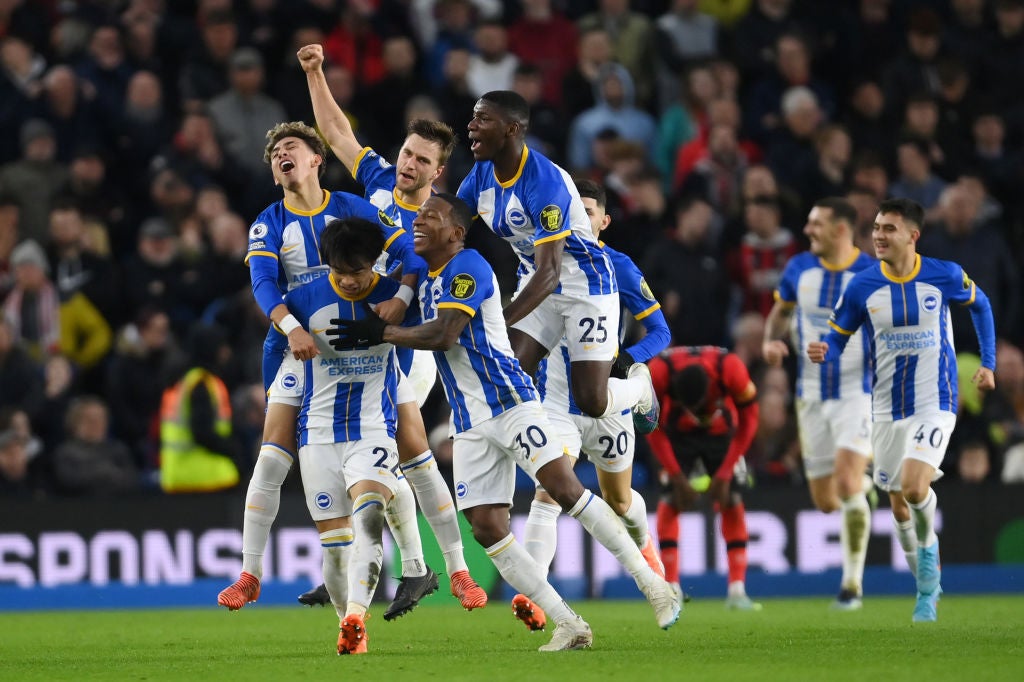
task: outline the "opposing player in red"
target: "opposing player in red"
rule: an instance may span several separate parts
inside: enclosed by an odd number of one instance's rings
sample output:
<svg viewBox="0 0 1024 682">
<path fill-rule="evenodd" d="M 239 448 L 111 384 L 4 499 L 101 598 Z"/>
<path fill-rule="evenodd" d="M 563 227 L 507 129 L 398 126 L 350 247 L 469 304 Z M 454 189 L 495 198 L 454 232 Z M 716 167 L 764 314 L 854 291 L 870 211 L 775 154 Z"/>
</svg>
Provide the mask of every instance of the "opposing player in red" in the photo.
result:
<svg viewBox="0 0 1024 682">
<path fill-rule="evenodd" d="M 722 533 L 726 544 L 728 565 L 728 592 L 726 608 L 738 610 L 761 610 L 761 605 L 748 598 L 745 587 L 747 532 L 743 502 L 734 480 L 734 471 L 755 436 L 759 413 L 756 389 L 742 360 L 722 347 L 671 347 L 649 362 L 654 388 L 662 406 L 658 429 L 647 436 L 648 442 L 668 477 L 668 493 L 659 503 L 657 511 L 657 533 L 667 581 L 678 580 L 679 570 L 678 554 L 679 514 L 694 507 L 700 495 L 688 479 L 699 462 L 711 477 L 708 491 L 721 518 Z"/>
</svg>

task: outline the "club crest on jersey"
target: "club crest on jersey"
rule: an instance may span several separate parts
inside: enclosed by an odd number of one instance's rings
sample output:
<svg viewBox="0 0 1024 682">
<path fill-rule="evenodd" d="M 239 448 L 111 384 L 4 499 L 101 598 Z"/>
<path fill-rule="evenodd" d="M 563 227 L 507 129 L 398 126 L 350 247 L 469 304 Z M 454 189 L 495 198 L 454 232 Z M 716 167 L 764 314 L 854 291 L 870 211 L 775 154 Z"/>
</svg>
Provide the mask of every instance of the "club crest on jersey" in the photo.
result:
<svg viewBox="0 0 1024 682">
<path fill-rule="evenodd" d="M 556 232 L 561 228 L 563 220 L 561 209 L 556 205 L 552 204 L 543 208 L 540 214 L 541 225 L 545 231 L 552 232 Z"/>
<path fill-rule="evenodd" d="M 970 278 L 964 270 L 962 273 L 962 285 L 964 290 L 968 290 L 972 286 L 972 282 Z"/>
<path fill-rule="evenodd" d="M 458 481 L 455 486 L 455 490 L 456 496 L 460 499 L 464 499 L 468 493 L 468 487 L 466 483 L 462 481 Z"/>
<path fill-rule="evenodd" d="M 295 388 L 298 384 L 298 380 L 296 375 L 292 373 L 287 373 L 282 377 L 281 382 L 282 386 L 286 389 L 290 390 Z"/>
<path fill-rule="evenodd" d="M 318 509 L 325 510 L 330 509 L 333 505 L 333 498 L 328 492 L 320 492 L 315 495 L 315 503 Z"/>
<path fill-rule="evenodd" d="M 934 312 L 938 308 L 939 302 L 937 297 L 932 294 L 928 294 L 923 298 L 922 302 L 922 306 L 926 311 L 930 312 Z"/>
<path fill-rule="evenodd" d="M 381 223 L 387 226 L 394 227 L 396 224 L 393 219 L 389 216 L 380 208 L 378 211 L 378 218 Z"/>
<path fill-rule="evenodd" d="M 269 227 L 263 223 L 255 223 L 250 227 L 249 234 L 250 240 L 254 240 L 263 239 L 268 233 Z"/>
<path fill-rule="evenodd" d="M 506 218 L 508 225 L 516 229 L 524 227 L 527 222 L 527 218 L 524 212 L 518 208 L 514 208 L 508 211 Z"/>
<path fill-rule="evenodd" d="M 642 278 L 640 282 L 640 288 L 641 294 L 646 300 L 654 301 L 655 297 L 646 280 Z"/>
<path fill-rule="evenodd" d="M 453 297 L 457 299 L 468 299 L 475 293 L 476 287 L 475 279 L 469 274 L 462 273 L 455 276 L 452 281 L 450 287 L 450 292 Z"/>
</svg>

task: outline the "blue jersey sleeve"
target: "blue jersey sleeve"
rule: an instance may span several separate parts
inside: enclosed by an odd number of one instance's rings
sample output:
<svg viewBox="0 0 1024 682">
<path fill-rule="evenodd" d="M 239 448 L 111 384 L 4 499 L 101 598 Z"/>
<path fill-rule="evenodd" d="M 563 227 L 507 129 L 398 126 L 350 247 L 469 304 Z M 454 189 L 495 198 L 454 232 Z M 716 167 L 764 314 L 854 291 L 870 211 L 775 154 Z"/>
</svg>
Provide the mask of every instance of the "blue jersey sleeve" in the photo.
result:
<svg viewBox="0 0 1024 682">
<path fill-rule="evenodd" d="M 272 217 L 268 210 L 261 213 L 250 227 L 247 253 L 244 259 L 250 269 L 250 279 L 254 297 L 261 309 L 268 317 L 273 309 L 282 302 L 284 291 L 281 287 L 279 257 L 281 242 L 281 235 L 279 229 L 272 229 Z"/>
<path fill-rule="evenodd" d="M 333 196 L 340 203 L 346 217 L 359 217 L 382 225 L 387 228 L 395 228 L 395 222 L 386 214 L 364 198 L 345 192 L 334 192 Z M 385 231 L 386 238 L 391 232 Z"/>
<path fill-rule="evenodd" d="M 776 300 L 791 304 L 796 304 L 797 300 L 797 292 L 799 276 L 803 270 L 799 262 L 799 255 L 789 260 L 782 273 L 778 287 L 775 293 Z"/>
<path fill-rule="evenodd" d="M 465 202 L 476 216 L 479 192 L 476 172 L 477 168 L 475 165 L 470 173 L 464 178 L 457 191 L 457 197 Z"/>
<path fill-rule="evenodd" d="M 436 304 L 437 309 L 458 309 L 473 317 L 484 302 L 493 292 L 493 271 L 481 255 L 470 251 L 463 251 L 448 264 L 442 274 L 443 290 Z"/>
<path fill-rule="evenodd" d="M 370 195 L 380 188 L 391 192 L 394 188 L 395 170 L 393 166 L 380 156 L 371 147 L 364 147 L 355 160 L 352 170 L 352 174 L 355 180 L 364 186 L 366 195 Z"/>
<path fill-rule="evenodd" d="M 566 238 L 571 232 L 569 220 L 572 196 L 554 164 L 540 164 L 535 162 L 529 165 L 533 172 L 522 180 L 528 183 L 526 209 L 535 227 L 534 238 L 534 245 Z"/>
<path fill-rule="evenodd" d="M 634 318 L 642 323 L 646 331 L 645 335 L 637 343 L 625 349 L 636 362 L 646 362 L 666 348 L 671 340 L 671 333 L 659 303 L 634 262 L 628 256 L 605 246 L 605 249 L 612 261 L 619 286 L 620 300 Z"/>
<path fill-rule="evenodd" d="M 828 362 L 837 360 L 840 356 L 852 335 L 857 331 L 862 324 L 866 313 L 864 302 L 866 298 L 865 287 L 858 282 L 860 276 L 855 276 L 839 299 L 828 323 L 832 330 L 824 340 L 829 346 L 825 360 Z"/>
<path fill-rule="evenodd" d="M 414 252 L 414 243 L 410 232 L 402 228 L 393 229 L 385 244 L 385 250 L 388 254 L 387 268 L 389 273 L 393 271 L 398 264 L 402 264 L 402 275 L 414 274 L 417 278 L 417 283 L 421 281 L 428 269 L 424 260 Z"/>
<path fill-rule="evenodd" d="M 944 262 L 946 275 L 942 283 L 943 293 L 948 300 L 968 307 L 979 343 L 981 354 L 982 366 L 995 370 L 996 337 L 991 306 L 987 296 L 958 264 L 950 262 Z"/>
</svg>

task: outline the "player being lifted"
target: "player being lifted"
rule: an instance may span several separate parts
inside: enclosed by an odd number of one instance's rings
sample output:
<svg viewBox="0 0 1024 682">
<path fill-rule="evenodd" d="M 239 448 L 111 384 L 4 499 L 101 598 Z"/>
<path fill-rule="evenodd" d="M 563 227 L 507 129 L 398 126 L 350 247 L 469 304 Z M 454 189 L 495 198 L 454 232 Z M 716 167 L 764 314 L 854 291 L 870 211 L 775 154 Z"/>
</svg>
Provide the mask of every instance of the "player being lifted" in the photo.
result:
<svg viewBox="0 0 1024 682">
<path fill-rule="evenodd" d="M 916 579 L 917 593 L 913 621 L 936 621 L 936 604 L 941 594 L 939 548 L 934 523 L 937 499 L 930 483 L 942 474 L 939 468 L 956 421 L 958 376 L 948 304 L 968 305 L 981 350 L 981 365 L 971 380 L 982 390 L 994 389 L 995 329 L 988 299 L 957 263 L 922 257 L 915 251 L 924 217 L 922 206 L 908 199 L 896 198 L 881 202 L 871 234 L 879 262 L 853 276 L 839 300 L 830 320 L 831 331 L 824 340 L 807 344 L 807 356 L 815 363 L 836 362 L 854 333 L 863 326 L 868 337 L 874 375 L 872 390 L 872 439 L 875 483 L 889 493 L 897 534 Z"/>
<path fill-rule="evenodd" d="M 446 395 L 450 401 L 457 503 L 472 526 L 474 535 L 508 583 L 540 606 L 557 625 L 551 641 L 540 649 L 546 651 L 585 648 L 593 641 L 589 626 L 574 613 L 545 579 L 543 571 L 511 534 L 509 513 L 515 484 L 515 468 L 517 464 L 542 484 L 549 494 L 628 569 L 653 607 L 659 627 L 668 628 L 678 619 L 679 606 L 672 588 L 650 568 L 618 518 L 603 500 L 586 490 L 577 479 L 545 415 L 532 382 L 513 355 L 501 308 L 501 296 L 493 270 L 478 252 L 464 248 L 465 231 L 472 220 L 472 210 L 454 195 L 440 194 L 429 198 L 421 207 L 413 226 L 416 250 L 429 264 L 429 277 L 418 288 L 424 323 L 414 327 L 397 327 L 371 315 L 359 321 L 339 320 L 337 345 L 342 348 L 372 346 L 382 340 L 401 346 L 433 350 Z"/>
<path fill-rule="evenodd" d="M 635 442 L 635 432 L 629 410 L 601 419 L 586 416 L 577 406 L 570 391 L 569 375 L 571 371 L 565 338 L 541 364 L 537 377 L 537 388 L 550 423 L 559 434 L 573 461 L 582 451 L 595 466 L 602 496 L 619 518 L 653 570 L 664 577 L 664 570 L 649 532 L 646 503 L 642 495 L 632 488 L 632 470 Z M 666 347 L 671 339 L 670 330 L 658 303 L 639 270 L 628 256 L 599 242 L 612 263 L 618 285 L 621 304 L 646 328 L 644 337 L 628 348 L 619 348 L 614 370 L 624 372 L 636 362 L 646 362 Z M 562 509 L 542 488 L 538 488 L 530 509 L 523 536 L 523 545 L 546 572 L 554 556 L 557 542 L 557 521 Z M 606 212 L 606 192 L 599 184 L 591 180 L 575 180 L 595 238 L 610 225 L 611 219 Z M 542 610 L 531 603 L 525 595 L 519 594 L 513 598 L 513 611 L 532 630 L 543 628 L 546 620 Z"/>
<path fill-rule="evenodd" d="M 356 180 L 365 186 L 365 197 L 387 215 L 408 234 L 420 204 L 432 194 L 431 183 L 440 176 L 455 144 L 455 135 L 445 123 L 418 119 L 410 123 L 406 138 L 399 152 L 397 166 L 389 163 L 370 148 L 359 143 L 346 116 L 332 96 L 322 70 L 324 58 L 322 45 L 315 44 L 302 47 L 297 56 L 305 72 L 317 125 L 331 149 Z M 436 369 L 430 353 L 416 352 L 411 367 L 403 367 L 416 390 L 417 402 L 400 404 L 398 441 L 401 471 L 411 484 L 424 514 L 443 552 L 452 592 L 467 610 L 486 606 L 486 593 L 471 579 L 463 554 L 462 540 L 452 496 L 430 450 L 419 407 L 425 400 L 436 377 Z M 415 559 L 423 560 L 418 535 L 406 538 L 397 538 L 403 561 L 403 580 L 396 598 L 396 611 L 412 607 L 427 585 L 406 578 L 416 575 Z M 415 270 L 403 263 L 401 295 L 407 304 L 414 298 L 413 288 L 425 272 Z M 403 526 L 416 524 L 415 506 L 399 497 L 399 511 L 403 516 Z M 315 599 L 315 590 L 301 598 L 307 603 Z M 393 259 L 389 259 L 388 271 L 392 271 Z"/>
<path fill-rule="evenodd" d="M 625 409 L 632 409 L 637 432 L 648 433 L 658 425 L 658 403 L 651 386 L 649 370 L 642 362 L 630 367 L 626 379 L 609 379 L 609 373 L 618 347 L 619 303 L 613 268 L 606 254 L 599 247 L 574 184 L 567 173 L 524 142 L 529 122 L 529 106 L 521 96 L 511 91 L 489 91 L 476 102 L 467 132 L 476 162 L 457 193 L 495 234 L 509 242 L 519 259 L 517 291 L 504 313 L 514 354 L 528 374 L 535 377 L 540 360 L 565 337 L 571 365 L 572 394 L 582 413 L 598 418 L 618 415 Z"/>
<path fill-rule="evenodd" d="M 797 414 L 803 461 L 812 499 L 816 507 L 825 513 L 841 510 L 842 579 L 835 607 L 844 611 L 861 608 L 862 582 L 872 514 L 867 495 L 874 487 L 865 473 L 871 454 L 870 366 L 867 337 L 859 332 L 852 339 L 857 352 L 846 353 L 838 361 L 816 366 L 797 356 Z M 767 363 L 778 367 L 790 352 L 785 340 L 794 329 L 794 348 L 804 348 L 810 340 L 819 340 L 829 333 L 828 318 L 846 285 L 856 273 L 872 266 L 876 261 L 853 245 L 856 209 L 842 198 L 825 198 L 813 204 L 804 231 L 810 242 L 810 250 L 793 257 L 783 271 L 775 303 L 767 318 L 762 352 Z"/>
<path fill-rule="evenodd" d="M 286 292 L 328 274 L 328 267 L 322 260 L 319 247 L 321 233 L 328 222 L 345 217 L 358 217 L 377 222 L 386 236 L 388 255 L 402 262 L 422 262 L 412 251 L 411 237 L 397 234 L 392 220 L 364 199 L 345 192 L 328 192 L 319 185 L 327 150 L 315 130 L 300 122 L 281 123 L 268 132 L 264 158 L 270 164 L 275 183 L 282 187 L 284 198 L 265 209 L 251 226 L 247 257 L 255 300 L 284 335 L 270 329 L 263 350 L 263 376 L 268 395 L 268 407 L 264 422 L 263 442 L 246 494 L 242 536 L 242 572 L 238 580 L 218 594 L 218 604 L 235 611 L 259 598 L 263 555 L 280 502 L 280 490 L 294 459 L 296 424 L 303 388 L 302 363 L 319 353 L 311 336 L 288 311 L 282 300 Z M 404 523 L 394 504 L 389 506 L 388 515 L 393 534 L 416 533 L 418 546 L 418 529 L 415 523 Z M 408 305 L 398 296 L 378 307 L 388 320 L 401 321 Z M 421 566 L 423 577 L 402 581 L 412 589 L 405 594 L 428 593 L 432 575 Z M 399 498 L 414 503 L 411 490 L 402 477 L 399 482 Z M 396 605 L 400 609 L 415 606 L 406 600 Z"/>
</svg>

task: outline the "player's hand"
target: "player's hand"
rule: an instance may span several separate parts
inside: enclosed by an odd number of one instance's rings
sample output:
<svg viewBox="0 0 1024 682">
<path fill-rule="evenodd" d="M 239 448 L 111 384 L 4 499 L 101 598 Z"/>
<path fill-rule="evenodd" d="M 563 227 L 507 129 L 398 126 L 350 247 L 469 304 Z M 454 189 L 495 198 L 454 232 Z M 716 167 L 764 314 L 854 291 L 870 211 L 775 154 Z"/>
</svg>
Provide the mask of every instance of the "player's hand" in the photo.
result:
<svg viewBox="0 0 1024 682">
<path fill-rule="evenodd" d="M 771 366 L 780 366 L 784 357 L 789 356 L 789 349 L 787 344 L 781 340 L 776 339 L 767 341 L 762 344 L 762 354 L 766 363 Z"/>
<path fill-rule="evenodd" d="M 312 44 L 301 47 L 297 53 L 298 58 L 302 67 L 305 72 L 314 72 L 320 69 L 324 60 L 323 47 L 319 44 Z"/>
<path fill-rule="evenodd" d="M 728 506 L 730 495 L 730 479 L 725 479 L 715 476 L 711 480 L 708 490 L 709 495 L 713 501 L 718 503 L 722 507 Z"/>
<path fill-rule="evenodd" d="M 980 367 L 975 373 L 972 378 L 972 382 L 977 386 L 979 390 L 986 391 L 993 390 L 995 387 L 995 383 L 994 374 L 992 370 L 986 367 Z"/>
<path fill-rule="evenodd" d="M 807 346 L 806 352 L 808 357 L 813 363 L 820 364 L 824 362 L 829 348 L 828 343 L 823 341 L 819 341 L 817 342 L 810 342 Z"/>
<path fill-rule="evenodd" d="M 615 359 L 611 368 L 610 375 L 613 378 L 626 379 L 629 368 L 636 362 L 629 352 L 624 349 L 620 349 Z"/>
<path fill-rule="evenodd" d="M 338 319 L 338 317 L 329 321 L 334 326 L 326 331 L 327 336 L 332 337 L 330 344 L 337 350 L 351 350 L 358 347 L 365 347 L 383 344 L 383 334 L 387 323 L 374 313 L 367 304 L 365 308 L 365 318 L 360 320 Z"/>
<path fill-rule="evenodd" d="M 685 511 L 693 508 L 700 494 L 692 487 L 687 476 L 680 472 L 669 477 L 670 491 L 673 506 L 680 511 Z"/>
<path fill-rule="evenodd" d="M 396 297 L 377 304 L 375 311 L 377 315 L 387 323 L 397 325 L 401 324 L 405 316 L 408 306 L 402 299 Z"/>
<path fill-rule="evenodd" d="M 313 338 L 305 329 L 300 327 L 293 330 L 288 336 L 289 347 L 293 355 L 296 360 L 304 361 L 309 360 L 318 355 L 319 351 Z"/>
</svg>

